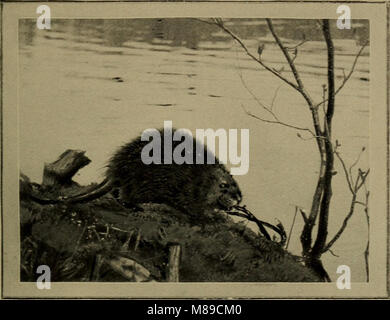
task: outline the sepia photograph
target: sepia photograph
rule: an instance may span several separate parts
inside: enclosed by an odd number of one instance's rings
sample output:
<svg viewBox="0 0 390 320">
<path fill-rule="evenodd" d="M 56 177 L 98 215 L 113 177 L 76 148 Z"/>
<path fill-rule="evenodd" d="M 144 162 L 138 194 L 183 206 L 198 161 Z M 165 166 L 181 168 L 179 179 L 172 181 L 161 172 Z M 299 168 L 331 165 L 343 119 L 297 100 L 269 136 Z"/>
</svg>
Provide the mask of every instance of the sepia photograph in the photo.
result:
<svg viewBox="0 0 390 320">
<path fill-rule="evenodd" d="M 67 4 L 49 3 L 41 4 L 5 4 L 3 28 L 3 150 L 2 271 L 3 294 L 12 297 L 286 297 L 386 296 L 387 279 L 387 158 L 386 52 L 381 43 L 387 38 L 384 6 L 365 4 L 317 4 L 315 15 L 310 6 L 294 4 L 251 5 L 184 4 L 178 7 L 168 3 L 152 5 L 126 3 L 106 7 L 99 3 Z M 382 10 L 384 19 L 376 19 Z"/>
</svg>

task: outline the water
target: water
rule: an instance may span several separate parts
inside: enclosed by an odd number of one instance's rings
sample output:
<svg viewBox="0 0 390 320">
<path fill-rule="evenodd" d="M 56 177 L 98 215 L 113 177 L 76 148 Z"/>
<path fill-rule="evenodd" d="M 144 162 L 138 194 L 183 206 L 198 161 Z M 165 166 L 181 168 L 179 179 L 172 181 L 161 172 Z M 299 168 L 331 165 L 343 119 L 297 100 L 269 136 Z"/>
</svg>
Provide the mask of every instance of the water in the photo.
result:
<svg viewBox="0 0 390 320">
<path fill-rule="evenodd" d="M 318 172 L 318 156 L 315 141 L 299 139 L 296 130 L 262 122 L 248 116 L 244 109 L 264 118 L 268 116 L 247 90 L 248 87 L 262 103 L 271 104 L 281 120 L 297 126 L 311 127 L 311 116 L 303 97 L 247 57 L 238 45 L 216 27 L 188 19 L 135 19 L 131 20 L 52 20 L 52 30 L 38 30 L 31 19 L 20 22 L 19 89 L 20 161 L 21 170 L 34 181 L 41 182 L 43 163 L 54 161 L 66 148 L 86 150 L 92 163 L 78 173 L 74 180 L 82 184 L 101 181 L 106 161 L 116 148 L 138 135 L 146 128 L 163 127 L 163 120 L 171 120 L 176 128 L 248 128 L 250 132 L 250 169 L 246 176 L 236 176 L 244 195 L 244 202 L 259 218 L 276 224 L 278 218 L 289 231 L 296 204 L 309 210 Z M 369 58 L 367 48 L 361 57 L 349 82 L 337 96 L 333 136 L 342 144 L 341 153 L 347 163 L 352 164 L 363 146 L 368 147 L 369 116 Z M 307 89 L 316 101 L 322 101 L 322 84 L 326 83 L 326 56 L 324 43 L 313 21 L 275 21 L 276 28 L 286 44 L 292 46 L 301 41 L 303 32 L 310 41 L 302 46 L 295 61 Z M 367 227 L 363 211 L 358 207 L 346 231 L 332 249 L 339 257 L 326 253 L 322 259 L 332 279 L 336 278 L 337 265 L 345 264 L 351 267 L 353 281 L 366 281 L 363 254 L 367 239 Z M 228 23 L 245 41 L 246 45 L 255 53 L 259 43 L 265 43 L 262 59 L 276 69 L 284 66 L 283 76 L 291 77 L 282 55 L 274 44 L 263 20 L 235 20 Z M 368 35 L 366 23 L 359 21 L 355 23 L 355 32 L 341 34 L 334 30 L 335 39 L 337 84 L 343 79 L 342 67 L 348 72 L 361 43 Z M 334 181 L 329 231 L 330 237 L 337 231 L 348 211 L 351 196 L 338 161 Z M 303 226 L 301 218 L 297 217 L 289 247 L 290 251 L 297 254 L 301 251 L 299 236 Z M 359 164 L 362 168 L 368 168 L 368 152 L 361 157 Z M 309 138 L 308 133 L 300 132 L 304 139 Z M 116 82 L 113 77 L 120 77 L 124 82 Z"/>
</svg>

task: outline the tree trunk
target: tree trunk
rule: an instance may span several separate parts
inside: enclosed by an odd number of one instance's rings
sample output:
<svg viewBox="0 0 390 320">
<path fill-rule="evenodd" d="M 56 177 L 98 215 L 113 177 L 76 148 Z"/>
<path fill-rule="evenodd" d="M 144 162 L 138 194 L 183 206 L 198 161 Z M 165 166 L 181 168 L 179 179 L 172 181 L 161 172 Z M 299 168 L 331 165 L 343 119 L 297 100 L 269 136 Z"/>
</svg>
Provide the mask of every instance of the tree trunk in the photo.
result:
<svg viewBox="0 0 390 320">
<path fill-rule="evenodd" d="M 316 258 L 310 259 L 310 258 L 306 260 L 305 265 L 309 268 L 321 279 L 326 282 L 331 282 L 331 280 L 320 259 L 314 259 Z"/>
</svg>

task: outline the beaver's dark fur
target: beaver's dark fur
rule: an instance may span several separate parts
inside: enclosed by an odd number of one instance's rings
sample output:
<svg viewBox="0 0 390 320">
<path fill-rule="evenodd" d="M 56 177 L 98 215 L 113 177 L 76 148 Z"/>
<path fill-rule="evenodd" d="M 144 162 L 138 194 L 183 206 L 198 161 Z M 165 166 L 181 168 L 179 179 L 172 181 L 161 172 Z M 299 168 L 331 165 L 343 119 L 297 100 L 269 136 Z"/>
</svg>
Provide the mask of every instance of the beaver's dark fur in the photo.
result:
<svg viewBox="0 0 390 320">
<path fill-rule="evenodd" d="M 193 147 L 192 155 L 194 164 L 148 164 L 144 164 L 141 159 L 141 150 L 150 142 L 144 141 L 139 137 L 119 148 L 110 160 L 107 166 L 106 179 L 91 192 L 66 199 L 63 201 L 72 203 L 85 202 L 95 199 L 113 190 L 119 190 L 120 201 L 132 206 L 143 203 L 163 203 L 194 217 L 204 213 L 208 215 L 217 209 L 226 210 L 235 205 L 240 203 L 242 198 L 241 192 L 237 183 L 224 166 L 215 157 L 215 164 L 196 164 L 195 158 L 196 144 L 200 145 L 205 157 L 205 162 L 210 151 L 191 136 Z M 164 155 L 163 130 L 159 130 L 161 137 L 161 154 Z M 181 142 L 172 141 L 173 151 Z M 173 129 L 173 133 L 178 130 Z"/>
</svg>

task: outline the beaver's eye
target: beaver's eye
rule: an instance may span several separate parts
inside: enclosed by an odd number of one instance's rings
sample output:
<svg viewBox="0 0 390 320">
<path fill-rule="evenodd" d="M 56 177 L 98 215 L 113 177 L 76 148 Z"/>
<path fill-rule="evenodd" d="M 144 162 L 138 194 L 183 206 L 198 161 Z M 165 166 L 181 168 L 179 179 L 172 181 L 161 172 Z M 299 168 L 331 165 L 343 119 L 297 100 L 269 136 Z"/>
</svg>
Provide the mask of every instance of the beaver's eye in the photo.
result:
<svg viewBox="0 0 390 320">
<path fill-rule="evenodd" d="M 225 183 L 221 183 L 220 186 L 220 188 L 227 188 L 228 186 L 229 185 Z"/>
</svg>

